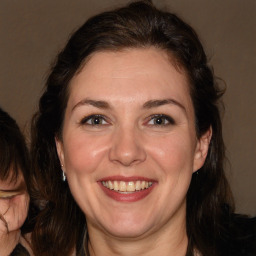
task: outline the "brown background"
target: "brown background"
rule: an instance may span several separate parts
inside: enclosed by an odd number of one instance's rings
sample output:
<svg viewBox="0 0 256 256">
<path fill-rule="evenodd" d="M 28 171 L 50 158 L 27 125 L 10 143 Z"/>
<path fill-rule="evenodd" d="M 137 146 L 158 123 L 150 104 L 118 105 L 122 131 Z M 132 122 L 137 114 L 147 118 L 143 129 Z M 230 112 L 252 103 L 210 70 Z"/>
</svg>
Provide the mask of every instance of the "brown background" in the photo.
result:
<svg viewBox="0 0 256 256">
<path fill-rule="evenodd" d="M 234 192 L 238 212 L 256 215 L 256 114 L 256 0 L 155 0 L 156 5 L 160 7 L 167 7 L 182 17 L 196 29 L 204 45 L 210 59 L 210 63 L 214 66 L 216 75 L 224 79 L 227 85 L 227 91 L 224 98 L 226 109 L 224 117 L 224 138 L 226 143 L 229 162 L 226 169 Z M 23 129 L 27 131 L 32 113 L 35 111 L 37 102 L 46 78 L 49 66 L 58 51 L 62 48 L 70 34 L 90 16 L 99 12 L 129 2 L 125 0 L 72 0 L 0 0 L 0 105 L 14 117 Z"/>
</svg>

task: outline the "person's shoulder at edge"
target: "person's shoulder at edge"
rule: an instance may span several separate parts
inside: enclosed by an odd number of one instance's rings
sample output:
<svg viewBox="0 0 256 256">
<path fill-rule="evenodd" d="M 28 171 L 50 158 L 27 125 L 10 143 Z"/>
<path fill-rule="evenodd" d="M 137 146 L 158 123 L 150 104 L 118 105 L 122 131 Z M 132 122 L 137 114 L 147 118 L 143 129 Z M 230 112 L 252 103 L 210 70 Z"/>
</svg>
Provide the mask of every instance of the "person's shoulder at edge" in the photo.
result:
<svg viewBox="0 0 256 256">
<path fill-rule="evenodd" d="M 232 214 L 229 219 L 226 223 L 228 231 L 227 237 L 222 237 L 222 240 L 225 241 L 221 246 L 226 247 L 222 249 L 226 253 L 223 255 L 241 256 L 256 256 L 256 217 L 248 217 L 244 215 L 236 214 Z"/>
</svg>

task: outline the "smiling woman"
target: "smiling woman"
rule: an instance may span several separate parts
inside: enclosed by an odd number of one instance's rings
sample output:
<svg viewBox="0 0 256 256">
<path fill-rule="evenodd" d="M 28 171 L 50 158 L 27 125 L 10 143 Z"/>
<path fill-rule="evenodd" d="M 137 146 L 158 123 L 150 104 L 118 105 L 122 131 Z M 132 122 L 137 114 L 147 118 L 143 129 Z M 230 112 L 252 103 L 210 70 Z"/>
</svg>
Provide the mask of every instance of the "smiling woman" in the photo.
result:
<svg viewBox="0 0 256 256">
<path fill-rule="evenodd" d="M 196 138 L 194 114 L 186 77 L 182 71 L 178 72 L 169 62 L 168 56 L 164 51 L 153 48 L 142 49 L 127 49 L 120 52 L 105 52 L 95 53 L 80 72 L 70 81 L 70 92 L 64 119 L 61 139 L 57 139 L 57 147 L 62 169 L 66 174 L 71 192 L 81 209 L 86 213 L 88 230 L 91 228 L 90 237 L 94 237 L 95 229 L 90 225 L 95 225 L 101 230 L 113 236 L 132 237 L 158 236 L 164 225 L 184 227 L 186 205 L 185 200 L 192 174 L 202 166 L 206 156 L 211 134 L 210 130 L 199 139 Z M 179 242 L 188 243 L 183 234 L 184 230 L 179 228 L 176 234 Z M 94 102 L 105 102 L 106 108 L 99 107 L 94 104 L 85 104 L 84 98 Z M 82 101 L 84 104 L 76 104 Z"/>
<path fill-rule="evenodd" d="M 34 173 L 39 188 L 38 199 L 47 201 L 38 218 L 36 227 L 32 235 L 32 240 L 36 255 L 154 255 L 197 256 L 240 255 L 251 248 L 249 243 L 245 245 L 244 236 L 239 237 L 240 246 L 232 235 L 236 230 L 233 226 L 234 220 L 232 196 L 223 170 L 224 150 L 218 104 L 222 94 L 207 63 L 206 56 L 194 30 L 173 14 L 158 10 L 148 1 L 133 3 L 123 8 L 100 14 L 90 19 L 72 36 L 64 50 L 60 53 L 50 75 L 44 92 L 40 100 L 39 110 L 34 117 L 32 128 L 32 150 Z M 248 229 L 248 242 L 252 243 L 253 238 Z"/>
</svg>

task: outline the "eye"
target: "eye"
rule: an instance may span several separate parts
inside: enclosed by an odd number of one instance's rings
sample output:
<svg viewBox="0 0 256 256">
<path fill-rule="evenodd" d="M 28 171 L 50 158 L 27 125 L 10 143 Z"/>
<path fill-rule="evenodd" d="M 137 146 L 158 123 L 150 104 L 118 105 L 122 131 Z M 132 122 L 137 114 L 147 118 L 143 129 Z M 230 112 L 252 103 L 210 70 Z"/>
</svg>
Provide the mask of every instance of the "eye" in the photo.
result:
<svg viewBox="0 0 256 256">
<path fill-rule="evenodd" d="M 80 124 L 85 125 L 90 125 L 95 126 L 106 125 L 109 123 L 106 120 L 104 116 L 100 115 L 91 115 L 87 117 L 86 117 L 81 120 Z"/>
<path fill-rule="evenodd" d="M 173 124 L 175 124 L 175 121 L 169 116 L 161 114 L 157 115 L 155 115 L 151 116 L 149 121 L 148 124 L 148 125 L 161 126 L 165 126 Z"/>
<path fill-rule="evenodd" d="M 20 192 L 14 191 L 6 191 L 0 190 L 0 199 L 4 199 L 7 200 L 11 199 L 20 194 Z"/>
</svg>

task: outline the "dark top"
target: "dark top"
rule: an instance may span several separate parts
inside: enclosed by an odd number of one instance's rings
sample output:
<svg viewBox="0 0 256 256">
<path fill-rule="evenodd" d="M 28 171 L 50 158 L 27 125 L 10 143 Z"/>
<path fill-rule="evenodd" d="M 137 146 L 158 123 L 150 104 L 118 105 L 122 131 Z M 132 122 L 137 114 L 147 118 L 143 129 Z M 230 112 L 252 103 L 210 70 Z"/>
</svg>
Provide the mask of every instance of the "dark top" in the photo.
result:
<svg viewBox="0 0 256 256">
<path fill-rule="evenodd" d="M 223 238 L 222 245 L 223 256 L 256 256 L 256 217 L 254 218 L 248 218 L 240 215 L 234 214 L 231 218 L 228 224 L 230 226 L 228 227 L 229 233 L 229 237 L 225 238 Z"/>
<path fill-rule="evenodd" d="M 10 256 L 30 256 L 30 255 L 26 249 L 19 243 L 14 249 L 12 253 L 11 252 Z"/>
</svg>

